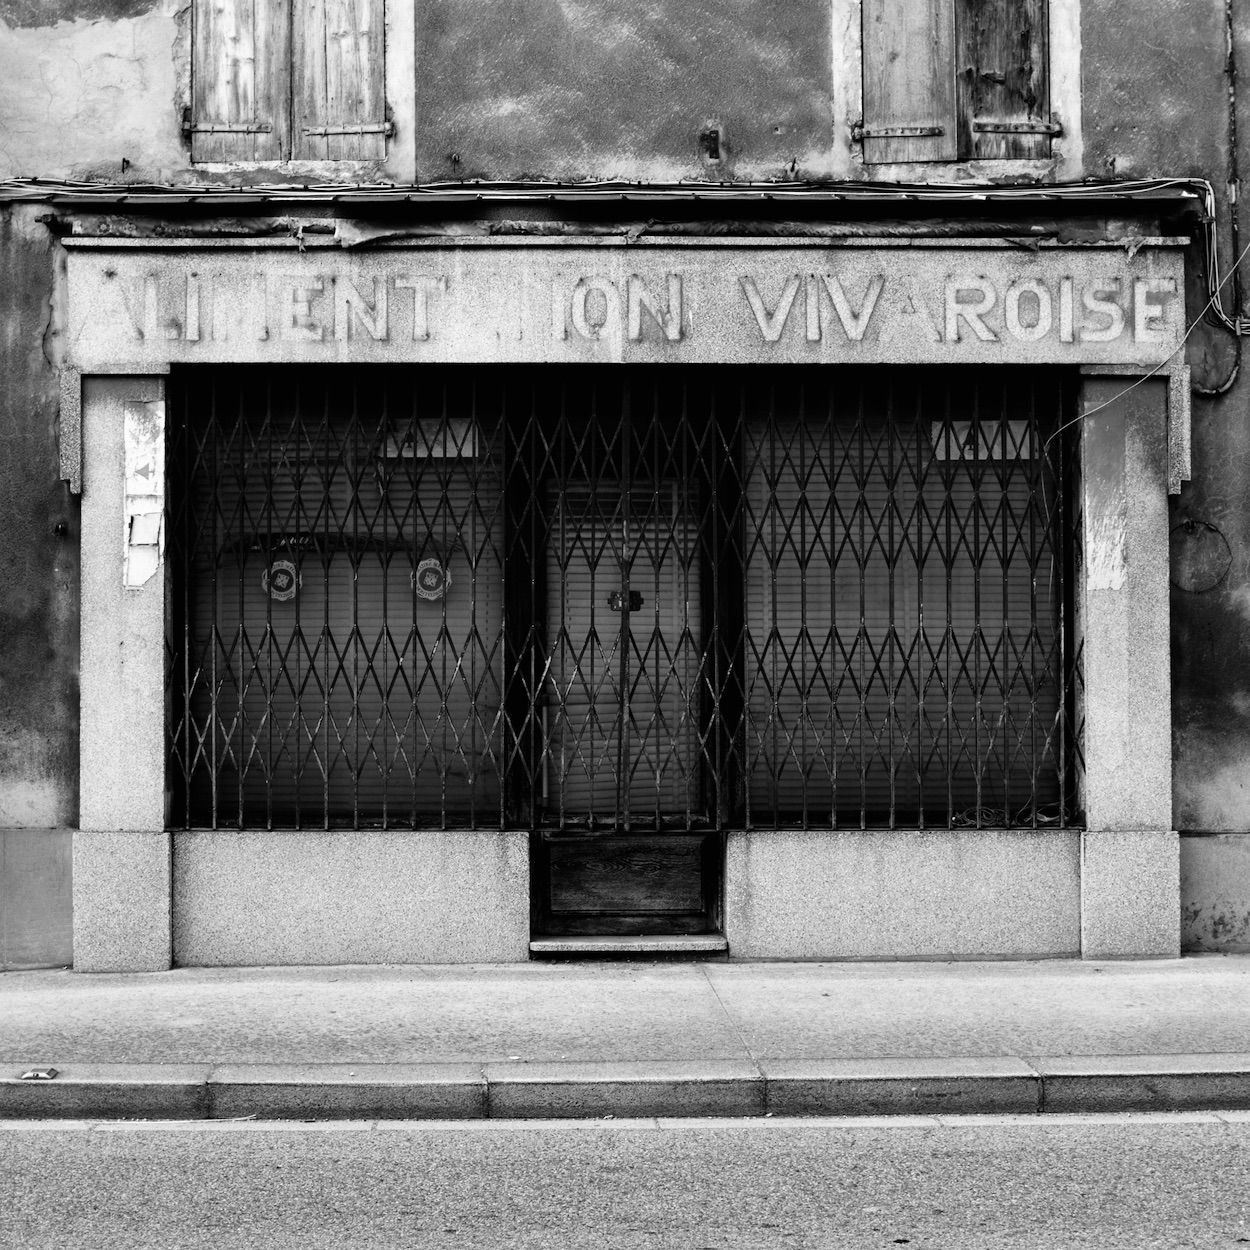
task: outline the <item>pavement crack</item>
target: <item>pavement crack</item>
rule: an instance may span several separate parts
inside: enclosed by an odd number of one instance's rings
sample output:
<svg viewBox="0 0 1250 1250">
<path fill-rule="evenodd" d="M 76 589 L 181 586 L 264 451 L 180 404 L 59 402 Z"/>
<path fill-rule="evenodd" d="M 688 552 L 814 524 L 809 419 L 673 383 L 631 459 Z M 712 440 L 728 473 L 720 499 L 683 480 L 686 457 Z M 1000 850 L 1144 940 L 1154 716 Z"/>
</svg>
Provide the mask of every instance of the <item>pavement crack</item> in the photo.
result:
<svg viewBox="0 0 1250 1250">
<path fill-rule="evenodd" d="M 716 986 L 708 974 L 706 965 L 700 964 L 699 969 L 718 1004 L 725 1018 L 750 1061 L 758 1068 L 759 1063 L 744 1033 L 728 1010 Z"/>
</svg>

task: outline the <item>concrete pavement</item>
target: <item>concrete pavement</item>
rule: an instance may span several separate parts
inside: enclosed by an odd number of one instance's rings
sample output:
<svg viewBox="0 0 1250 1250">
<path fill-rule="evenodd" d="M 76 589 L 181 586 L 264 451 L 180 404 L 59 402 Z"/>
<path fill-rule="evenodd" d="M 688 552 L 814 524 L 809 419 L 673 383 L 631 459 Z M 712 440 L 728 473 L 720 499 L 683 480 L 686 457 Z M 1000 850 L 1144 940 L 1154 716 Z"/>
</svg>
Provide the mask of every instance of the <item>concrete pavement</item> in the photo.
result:
<svg viewBox="0 0 1250 1250">
<path fill-rule="evenodd" d="M 0 975 L 0 1118 L 395 1118 L 826 1115 L 1250 1108 L 1250 956 L 1196 956 L 1174 961 L 1121 962 L 778 964 L 603 962 L 473 966 L 198 969 L 131 975 L 19 972 Z M 25 1072 L 57 1068 L 51 1080 L 22 1079 Z"/>
</svg>

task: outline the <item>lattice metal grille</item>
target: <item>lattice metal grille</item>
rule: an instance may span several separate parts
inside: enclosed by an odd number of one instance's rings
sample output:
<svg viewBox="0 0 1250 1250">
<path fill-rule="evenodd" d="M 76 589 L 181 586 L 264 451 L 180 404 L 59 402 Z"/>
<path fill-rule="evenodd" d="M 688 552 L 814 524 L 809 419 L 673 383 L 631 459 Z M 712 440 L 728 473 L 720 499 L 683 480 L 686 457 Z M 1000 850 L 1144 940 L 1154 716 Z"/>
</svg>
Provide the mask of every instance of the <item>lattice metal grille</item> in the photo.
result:
<svg viewBox="0 0 1250 1250">
<path fill-rule="evenodd" d="M 1070 537 L 1060 439 L 1047 443 L 1065 408 L 1063 377 L 1052 370 L 423 369 L 419 370 L 237 370 L 175 376 L 171 454 L 170 770 L 177 826 L 423 826 L 594 828 L 1033 826 L 1074 821 L 1079 675 L 1065 576 Z"/>
</svg>

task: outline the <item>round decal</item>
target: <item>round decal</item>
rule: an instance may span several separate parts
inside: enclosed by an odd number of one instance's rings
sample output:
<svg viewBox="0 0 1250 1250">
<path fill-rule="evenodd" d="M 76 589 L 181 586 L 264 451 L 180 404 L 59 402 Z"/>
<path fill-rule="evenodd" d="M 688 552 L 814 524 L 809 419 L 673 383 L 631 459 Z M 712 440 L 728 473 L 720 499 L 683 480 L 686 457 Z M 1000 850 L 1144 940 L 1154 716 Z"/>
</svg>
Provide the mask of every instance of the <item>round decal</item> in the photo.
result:
<svg viewBox="0 0 1250 1250">
<path fill-rule="evenodd" d="M 294 563 L 287 559 L 276 559 L 263 571 L 261 579 L 262 586 L 269 594 L 271 598 L 277 601 L 288 601 L 295 598 L 300 584 L 300 578 Z"/>
<path fill-rule="evenodd" d="M 435 558 L 426 558 L 419 563 L 413 575 L 414 592 L 420 597 L 429 600 L 436 600 L 444 596 L 451 583 L 450 571 Z"/>
</svg>

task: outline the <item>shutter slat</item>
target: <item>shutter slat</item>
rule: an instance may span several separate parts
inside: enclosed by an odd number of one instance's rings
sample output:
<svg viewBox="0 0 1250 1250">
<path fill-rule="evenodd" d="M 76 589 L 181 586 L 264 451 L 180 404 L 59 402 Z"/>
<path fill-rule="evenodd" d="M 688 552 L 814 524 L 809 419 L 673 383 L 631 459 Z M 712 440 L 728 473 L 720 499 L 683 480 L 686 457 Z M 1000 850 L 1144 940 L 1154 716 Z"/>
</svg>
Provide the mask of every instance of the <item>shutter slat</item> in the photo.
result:
<svg viewBox="0 0 1250 1250">
<path fill-rule="evenodd" d="M 1051 154 L 1051 136 L 1046 133 L 977 130 L 975 123 L 1044 126 L 1050 122 L 1047 11 L 1047 0 L 958 0 L 958 90 L 961 159 L 1045 158 Z"/>
<path fill-rule="evenodd" d="M 864 0 L 862 24 L 863 60 L 863 152 L 865 163 L 955 160 L 957 152 L 954 70 L 954 0 Z M 873 132 L 904 128 L 911 131 L 939 128 L 942 133 L 904 137 L 873 137 Z"/>
<path fill-rule="evenodd" d="M 294 28 L 295 86 L 294 154 L 298 160 L 380 160 L 385 158 L 387 125 L 385 104 L 383 0 L 296 0 Z"/>
</svg>

